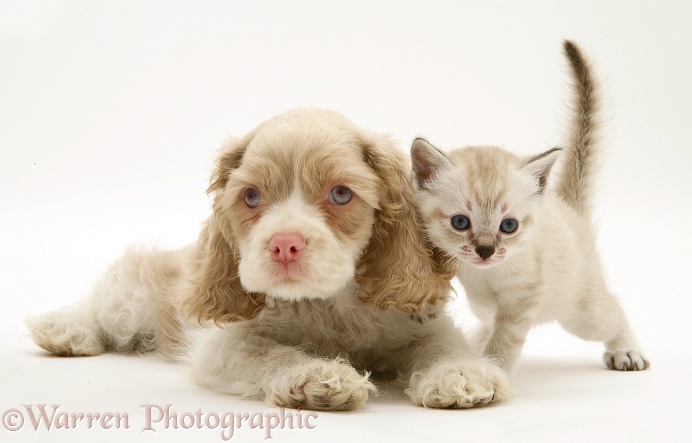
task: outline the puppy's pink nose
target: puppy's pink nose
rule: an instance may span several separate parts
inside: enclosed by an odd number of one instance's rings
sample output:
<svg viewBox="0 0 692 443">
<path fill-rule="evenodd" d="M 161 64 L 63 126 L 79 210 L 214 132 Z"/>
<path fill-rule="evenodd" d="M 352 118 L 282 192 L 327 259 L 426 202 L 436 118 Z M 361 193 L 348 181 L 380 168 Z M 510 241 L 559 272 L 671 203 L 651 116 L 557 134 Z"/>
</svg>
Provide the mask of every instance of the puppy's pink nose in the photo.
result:
<svg viewBox="0 0 692 443">
<path fill-rule="evenodd" d="M 277 234 L 270 239 L 269 246 L 269 250 L 272 252 L 274 260 L 287 264 L 298 260 L 300 253 L 305 248 L 305 241 L 302 237 L 295 235 L 281 234 Z"/>
</svg>

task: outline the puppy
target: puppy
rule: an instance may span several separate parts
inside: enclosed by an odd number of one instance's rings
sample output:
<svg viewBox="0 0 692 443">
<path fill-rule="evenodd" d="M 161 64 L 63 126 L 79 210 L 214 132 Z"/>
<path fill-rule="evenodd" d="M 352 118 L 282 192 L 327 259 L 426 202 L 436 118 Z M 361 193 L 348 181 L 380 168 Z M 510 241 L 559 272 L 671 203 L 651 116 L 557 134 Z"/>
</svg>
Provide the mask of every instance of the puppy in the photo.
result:
<svg viewBox="0 0 692 443">
<path fill-rule="evenodd" d="M 86 302 L 26 320 L 34 342 L 56 355 L 97 355 L 107 350 L 151 352 L 188 361 L 194 378 L 202 384 L 223 392 L 263 400 L 273 406 L 331 410 L 360 409 L 375 388 L 370 378 L 371 372 L 398 377 L 415 404 L 439 408 L 464 408 L 500 400 L 510 395 L 509 380 L 500 368 L 472 354 L 461 332 L 441 309 L 448 297 L 451 272 L 437 252 L 429 250 L 421 233 L 413 203 L 408 161 L 388 137 L 364 130 L 332 111 L 300 108 L 268 120 L 242 138 L 231 141 L 221 151 L 208 191 L 213 197 L 213 210 L 196 243 L 179 251 L 130 250 L 108 270 Z"/>
</svg>

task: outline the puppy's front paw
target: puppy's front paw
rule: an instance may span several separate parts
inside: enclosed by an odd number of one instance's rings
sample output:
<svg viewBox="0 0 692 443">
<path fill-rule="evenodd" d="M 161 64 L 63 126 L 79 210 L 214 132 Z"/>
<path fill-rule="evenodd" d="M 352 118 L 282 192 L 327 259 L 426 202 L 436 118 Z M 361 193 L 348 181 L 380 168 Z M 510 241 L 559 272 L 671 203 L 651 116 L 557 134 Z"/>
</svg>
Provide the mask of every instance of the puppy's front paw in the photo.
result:
<svg viewBox="0 0 692 443">
<path fill-rule="evenodd" d="M 636 350 L 625 351 L 618 348 L 617 350 L 605 352 L 603 358 L 606 365 L 610 370 L 631 371 L 647 370 L 650 366 L 649 361 Z"/>
<path fill-rule="evenodd" d="M 58 356 L 91 356 L 100 354 L 105 351 L 104 341 L 98 327 L 87 319 L 84 314 L 75 307 L 67 307 L 51 312 L 39 316 L 27 318 L 25 322 L 35 343 L 41 347 Z"/>
<path fill-rule="evenodd" d="M 369 380 L 369 374 L 360 374 L 351 366 L 338 359 L 331 361 L 315 361 L 305 365 L 290 367 L 272 377 L 270 389 L 266 400 L 271 406 L 322 410 L 349 410 L 362 408 L 370 392 L 375 392 L 376 388 Z"/>
<path fill-rule="evenodd" d="M 434 364 L 424 371 L 414 373 L 411 377 L 409 386 L 405 391 L 416 404 L 433 408 L 468 408 L 478 405 L 482 405 L 506 399 L 512 395 L 512 391 L 508 376 L 502 369 L 486 360 L 480 359 L 475 360 Z"/>
</svg>

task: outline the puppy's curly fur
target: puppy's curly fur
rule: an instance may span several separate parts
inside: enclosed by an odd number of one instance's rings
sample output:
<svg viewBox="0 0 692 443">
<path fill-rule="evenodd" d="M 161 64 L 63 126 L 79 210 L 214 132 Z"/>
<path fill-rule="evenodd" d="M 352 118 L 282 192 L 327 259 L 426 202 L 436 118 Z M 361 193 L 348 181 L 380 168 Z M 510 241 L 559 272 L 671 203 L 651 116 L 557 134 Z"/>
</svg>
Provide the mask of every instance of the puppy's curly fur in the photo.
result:
<svg viewBox="0 0 692 443">
<path fill-rule="evenodd" d="M 35 343 L 58 355 L 97 355 L 107 350 L 152 352 L 189 361 L 193 378 L 219 391 L 264 400 L 274 406 L 337 410 L 360 408 L 375 389 L 370 379 L 370 371 L 396 376 L 409 387 L 406 391 L 415 403 L 429 407 L 468 407 L 506 398 L 511 393 L 506 375 L 490 362 L 474 357 L 464 338 L 442 308 L 449 294 L 451 273 L 438 253 L 427 248 L 414 209 L 408 161 L 388 137 L 363 130 L 335 112 L 303 107 L 268 120 L 242 138 L 232 140 L 223 148 L 213 173 L 209 192 L 213 197 L 213 210 L 196 243 L 177 251 L 130 249 L 98 282 L 91 297 L 80 304 L 26 320 Z"/>
</svg>

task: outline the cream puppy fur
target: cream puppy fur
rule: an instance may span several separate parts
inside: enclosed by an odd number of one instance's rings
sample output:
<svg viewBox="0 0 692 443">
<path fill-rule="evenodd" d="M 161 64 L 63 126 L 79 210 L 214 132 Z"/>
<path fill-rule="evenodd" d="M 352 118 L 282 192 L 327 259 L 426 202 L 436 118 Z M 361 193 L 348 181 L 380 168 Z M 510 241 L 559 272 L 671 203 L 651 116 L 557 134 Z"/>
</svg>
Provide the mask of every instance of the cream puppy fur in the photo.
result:
<svg viewBox="0 0 692 443">
<path fill-rule="evenodd" d="M 214 199 L 213 211 L 195 244 L 177 251 L 131 249 L 107 271 L 87 301 L 26 320 L 35 343 L 58 355 L 96 355 L 106 351 L 150 351 L 187 361 L 196 381 L 219 391 L 265 401 L 274 406 L 337 410 L 360 408 L 375 389 L 370 372 L 400 379 L 414 403 L 433 408 L 464 408 L 504 399 L 511 393 L 507 376 L 499 367 L 469 351 L 465 338 L 442 309 L 450 290 L 451 268 L 447 268 L 438 252 L 431 252 L 423 237 L 414 208 L 409 162 L 388 137 L 363 130 L 335 112 L 304 107 L 270 119 L 242 138 L 232 140 L 221 151 L 209 190 Z"/>
</svg>

